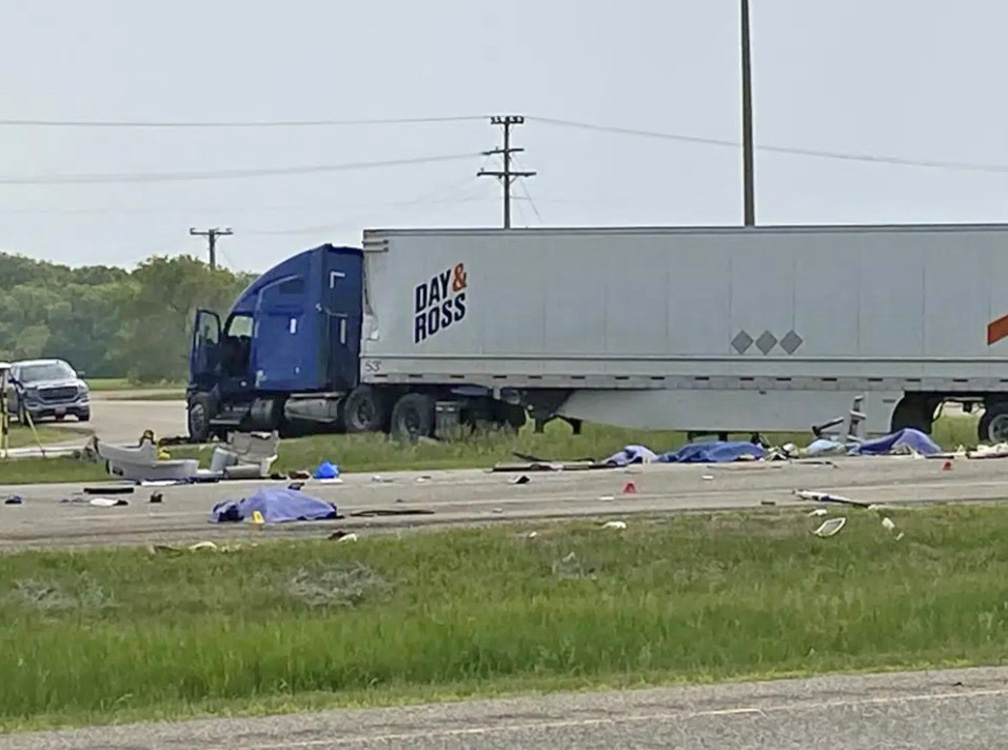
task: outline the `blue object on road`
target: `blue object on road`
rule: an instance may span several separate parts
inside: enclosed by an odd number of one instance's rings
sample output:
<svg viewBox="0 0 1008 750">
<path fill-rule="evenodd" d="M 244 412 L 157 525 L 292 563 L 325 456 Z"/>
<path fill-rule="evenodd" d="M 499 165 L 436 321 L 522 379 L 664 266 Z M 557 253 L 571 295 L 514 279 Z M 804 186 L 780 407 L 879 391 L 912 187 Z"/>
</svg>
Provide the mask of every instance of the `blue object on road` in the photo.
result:
<svg viewBox="0 0 1008 750">
<path fill-rule="evenodd" d="M 924 455 L 935 455 L 941 453 L 942 449 L 926 434 L 913 428 L 904 428 L 894 433 L 864 442 L 852 451 L 852 453 L 866 455 L 887 455 L 897 452 L 902 448 L 910 448 Z"/>
<path fill-rule="evenodd" d="M 747 442 L 714 441 L 710 442 L 689 444 L 678 450 L 658 456 L 657 461 L 661 463 L 725 463 L 732 462 L 745 458 L 760 459 L 766 456 L 766 451 L 762 446 Z"/>
<path fill-rule="evenodd" d="M 313 479 L 334 479 L 339 477 L 340 473 L 339 467 L 327 461 L 325 461 L 316 469 L 313 475 Z"/>
<path fill-rule="evenodd" d="M 255 512 L 259 511 L 265 523 L 280 523 L 294 521 L 302 521 L 332 519 L 337 517 L 337 509 L 335 505 L 309 496 L 300 491 L 283 488 L 270 488 L 261 489 L 250 497 L 238 501 L 228 500 L 220 502 L 213 507 L 210 518 L 211 522 L 239 522 L 253 517 Z"/>
</svg>

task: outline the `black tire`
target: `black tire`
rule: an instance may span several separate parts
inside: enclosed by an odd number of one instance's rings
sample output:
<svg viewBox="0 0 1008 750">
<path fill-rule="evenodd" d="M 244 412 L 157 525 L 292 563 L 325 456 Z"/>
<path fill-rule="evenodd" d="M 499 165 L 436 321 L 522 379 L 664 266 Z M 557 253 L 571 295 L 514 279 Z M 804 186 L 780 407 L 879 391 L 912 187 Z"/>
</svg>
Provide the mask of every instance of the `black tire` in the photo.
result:
<svg viewBox="0 0 1008 750">
<path fill-rule="evenodd" d="M 197 443 L 205 443 L 209 441 L 213 431 L 210 425 L 210 421 L 213 416 L 213 402 L 209 395 L 200 393 L 193 396 L 189 401 L 187 417 L 187 423 L 190 442 Z"/>
<path fill-rule="evenodd" d="M 351 434 L 374 432 L 380 431 L 385 423 L 386 415 L 384 400 L 379 393 L 369 386 L 359 386 L 350 393 L 343 405 L 343 425 L 346 433 Z"/>
<path fill-rule="evenodd" d="M 931 434 L 934 420 L 934 414 L 937 404 L 931 399 L 909 396 L 905 396 L 897 405 L 893 412 L 891 419 L 891 431 L 896 432 L 903 429 L 910 428 L 915 429 L 926 434 Z"/>
<path fill-rule="evenodd" d="M 83 423 L 90 421 L 90 412 L 85 412 L 78 415 L 78 421 Z"/>
<path fill-rule="evenodd" d="M 412 441 L 422 437 L 429 437 L 433 432 L 435 417 L 435 400 L 426 394 L 410 393 L 401 397 L 397 402 L 392 412 L 390 432 L 394 438 L 405 441 Z"/>
<path fill-rule="evenodd" d="M 978 438 L 981 443 L 997 443 L 1008 442 L 1008 402 L 987 403 L 984 412 L 979 421 L 978 430 Z"/>
</svg>

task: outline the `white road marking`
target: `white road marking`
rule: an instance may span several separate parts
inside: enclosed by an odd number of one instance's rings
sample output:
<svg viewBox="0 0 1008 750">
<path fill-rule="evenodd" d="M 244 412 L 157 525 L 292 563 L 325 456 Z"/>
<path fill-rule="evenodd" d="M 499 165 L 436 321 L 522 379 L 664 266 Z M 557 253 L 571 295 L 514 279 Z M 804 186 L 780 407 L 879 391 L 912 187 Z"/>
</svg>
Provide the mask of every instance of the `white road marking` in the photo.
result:
<svg viewBox="0 0 1008 750">
<path fill-rule="evenodd" d="M 687 712 L 679 711 L 650 713 L 592 719 L 553 720 L 496 726 L 490 725 L 428 731 L 407 732 L 378 735 L 360 735 L 327 739 L 290 741 L 241 746 L 246 750 L 295 750 L 302 748 L 351 745 L 367 742 L 392 742 L 419 739 L 440 739 L 514 733 L 533 730 L 547 730 L 581 728 L 659 721 L 686 721 L 701 718 L 754 715 L 799 711 L 810 711 L 846 707 L 858 707 L 1004 696 L 1008 696 L 1008 688 L 971 691 L 895 696 L 859 699 L 841 699 L 829 701 L 784 703 L 763 707 L 754 706 Z M 209 750 L 230 750 L 230 746 L 220 745 Z"/>
</svg>

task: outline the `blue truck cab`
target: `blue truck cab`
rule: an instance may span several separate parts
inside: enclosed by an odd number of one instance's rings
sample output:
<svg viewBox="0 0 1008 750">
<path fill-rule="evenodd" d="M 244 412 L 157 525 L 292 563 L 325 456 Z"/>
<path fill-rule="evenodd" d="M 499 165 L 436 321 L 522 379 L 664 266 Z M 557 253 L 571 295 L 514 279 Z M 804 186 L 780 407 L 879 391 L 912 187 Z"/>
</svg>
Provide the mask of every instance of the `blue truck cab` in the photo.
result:
<svg viewBox="0 0 1008 750">
<path fill-rule="evenodd" d="M 339 423 L 344 398 L 358 386 L 362 318 L 363 250 L 326 244 L 302 252 L 282 262 L 259 277 L 242 292 L 223 321 L 214 311 L 198 310 L 191 345 L 187 403 L 189 434 L 193 441 L 202 442 L 230 431 L 277 430 L 298 419 L 326 423 Z"/>
</svg>

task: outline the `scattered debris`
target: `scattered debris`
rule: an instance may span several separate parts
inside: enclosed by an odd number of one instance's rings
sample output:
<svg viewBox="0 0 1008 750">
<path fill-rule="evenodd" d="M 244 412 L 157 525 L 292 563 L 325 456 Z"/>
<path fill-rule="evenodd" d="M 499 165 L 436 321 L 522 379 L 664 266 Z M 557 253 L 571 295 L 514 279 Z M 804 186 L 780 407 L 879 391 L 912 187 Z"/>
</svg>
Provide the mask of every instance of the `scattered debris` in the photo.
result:
<svg viewBox="0 0 1008 750">
<path fill-rule="evenodd" d="M 776 505 L 776 501 L 772 500 L 761 500 L 761 505 L 764 506 L 774 506 Z"/>
<path fill-rule="evenodd" d="M 197 543 L 193 544 L 188 547 L 190 551 L 213 550 L 215 551 L 218 550 L 218 546 L 212 541 L 204 541 Z"/>
<path fill-rule="evenodd" d="M 533 539 L 537 538 L 539 532 L 535 531 L 531 531 L 527 536 L 528 539 Z"/>
<path fill-rule="evenodd" d="M 827 509 L 823 508 L 814 509 L 807 514 L 810 517 L 820 517 L 828 515 Z"/>
<path fill-rule="evenodd" d="M 106 508 L 111 507 L 128 506 L 128 501 L 123 498 L 116 498 L 96 497 L 89 500 L 89 505 L 97 507 L 104 507 Z"/>
<path fill-rule="evenodd" d="M 635 483 L 631 481 L 632 482 L 627 482 L 623 489 L 623 494 L 637 494 L 637 489 Z"/>
<path fill-rule="evenodd" d="M 161 504 L 163 501 L 163 495 L 160 491 L 155 491 L 150 495 L 149 502 L 153 504 Z"/>
<path fill-rule="evenodd" d="M 705 481 L 710 481 L 714 479 L 714 475 L 710 474 L 705 474 L 700 478 Z"/>
<path fill-rule="evenodd" d="M 289 484 L 288 489 L 295 491 L 300 491 L 304 486 L 305 482 L 301 481 L 297 481 Z"/>
<path fill-rule="evenodd" d="M 812 533 L 820 537 L 825 538 L 830 537 L 838 533 L 846 525 L 846 517 L 841 516 L 836 518 L 829 519 L 825 521 Z"/>
<path fill-rule="evenodd" d="M 869 508 L 871 504 L 851 499 L 842 496 L 821 492 L 802 490 L 797 490 L 793 493 L 801 499 L 808 500 L 819 503 L 835 503 L 848 505 L 865 508 Z"/>
<path fill-rule="evenodd" d="M 503 514 L 503 509 L 499 507 L 494 507 L 491 512 L 495 514 Z"/>
<path fill-rule="evenodd" d="M 598 497 L 600 501 L 611 501 L 615 500 L 615 496 L 607 495 L 606 495 Z"/>
<path fill-rule="evenodd" d="M 99 487 L 83 487 L 83 494 L 100 495 L 134 494 L 135 490 L 134 486 L 118 485 L 113 486 Z"/>
<path fill-rule="evenodd" d="M 516 485 L 521 485 L 528 484 L 531 480 L 528 475 L 522 474 L 512 479 L 510 483 Z"/>
<path fill-rule="evenodd" d="M 951 459 L 949 459 L 944 461 L 942 468 L 943 471 L 951 471 L 953 468 L 953 464 Z"/>
<path fill-rule="evenodd" d="M 372 478 L 372 482 L 383 483 L 391 483 L 394 481 L 392 478 L 384 477 L 375 474 Z"/>
<path fill-rule="evenodd" d="M 24 501 L 22 496 L 18 495 L 13 495 L 9 497 L 4 501 L 4 505 L 22 505 Z"/>
<path fill-rule="evenodd" d="M 602 525 L 602 529 L 607 529 L 622 530 L 627 528 L 627 524 L 623 521 L 608 521 Z"/>
<path fill-rule="evenodd" d="M 427 515 L 432 515 L 436 512 L 428 509 L 412 508 L 410 509 L 378 509 L 355 511 L 348 514 L 352 517 L 385 517 L 404 516 Z"/>
<path fill-rule="evenodd" d="M 342 542 L 354 542 L 358 541 L 359 536 L 355 533 L 351 532 L 352 533 L 347 533 L 337 539 L 337 541 Z"/>
</svg>

